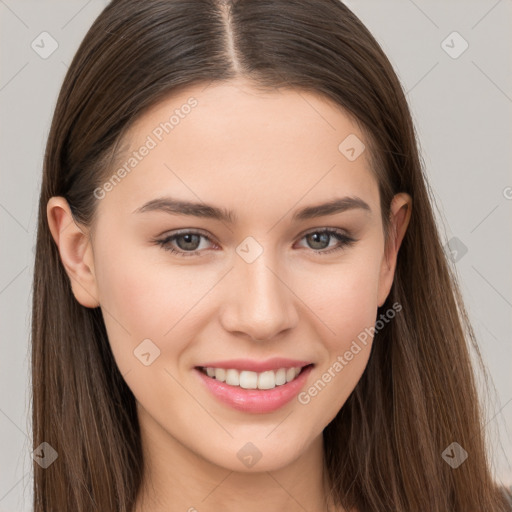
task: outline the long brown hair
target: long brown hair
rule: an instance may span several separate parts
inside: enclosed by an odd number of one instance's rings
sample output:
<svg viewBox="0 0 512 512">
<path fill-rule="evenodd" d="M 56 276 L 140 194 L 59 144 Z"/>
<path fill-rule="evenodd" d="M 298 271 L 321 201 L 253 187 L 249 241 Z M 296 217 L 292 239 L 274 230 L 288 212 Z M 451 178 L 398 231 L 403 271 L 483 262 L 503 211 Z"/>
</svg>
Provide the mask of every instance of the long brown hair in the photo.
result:
<svg viewBox="0 0 512 512">
<path fill-rule="evenodd" d="M 394 282 L 389 296 L 378 315 L 398 301 L 403 311 L 376 333 L 369 362 L 360 381 L 334 420 L 324 430 L 325 458 L 334 502 L 361 511 L 453 511 L 508 511 L 504 494 L 492 480 L 486 453 L 483 420 L 469 354 L 470 345 L 481 358 L 461 297 L 455 274 L 447 260 L 434 219 L 428 185 L 420 159 L 410 112 L 400 82 L 381 48 L 357 17 L 339 0 L 114 0 L 104 9 L 85 36 L 67 72 L 57 102 L 46 148 L 40 201 L 33 292 L 32 347 L 33 432 L 34 448 L 47 441 L 58 453 L 58 459 L 45 470 L 35 463 L 34 512 L 79 511 L 131 511 L 141 485 L 143 461 L 134 397 L 120 373 L 111 352 L 100 309 L 83 308 L 74 297 L 47 222 L 46 207 L 51 196 L 65 196 L 78 223 L 93 225 L 96 202 L 94 191 L 109 176 L 125 131 L 146 111 L 178 88 L 244 77 L 263 90 L 284 87 L 318 93 L 332 100 L 358 123 L 366 135 L 379 188 L 383 226 L 387 235 L 390 202 L 394 194 L 406 191 L 413 199 L 412 217 L 398 257 Z M 455 440 L 470 454 L 467 460 L 454 470 L 440 455 Z"/>
</svg>

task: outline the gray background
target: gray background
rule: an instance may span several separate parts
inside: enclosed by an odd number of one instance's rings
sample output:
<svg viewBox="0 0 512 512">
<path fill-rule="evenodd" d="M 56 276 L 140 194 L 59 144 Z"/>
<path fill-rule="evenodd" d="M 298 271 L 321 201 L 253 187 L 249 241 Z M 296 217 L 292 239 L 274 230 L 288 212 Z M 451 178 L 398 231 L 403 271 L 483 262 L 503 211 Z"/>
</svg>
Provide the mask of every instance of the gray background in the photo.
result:
<svg viewBox="0 0 512 512">
<path fill-rule="evenodd" d="M 421 145 L 423 157 L 433 192 L 442 236 L 453 251 L 454 264 L 486 364 L 496 385 L 497 393 L 485 402 L 489 448 L 497 480 L 512 486 L 512 328 L 512 238 L 511 234 L 512 192 L 511 154 L 512 64 L 510 53 L 512 34 L 512 0 L 447 1 L 405 0 L 390 1 L 348 0 L 348 4 L 374 34 L 393 64 L 407 92 Z M 44 148 L 57 95 L 67 68 L 81 40 L 107 1 L 30 1 L 0 0 L 0 87 L 1 129 L 0 144 L 0 237 L 1 242 L 0 285 L 0 512 L 27 511 L 31 509 L 31 458 L 29 388 L 29 336 L 32 275 L 37 206 Z M 45 60 L 30 46 L 44 30 L 58 42 L 58 48 Z M 457 31 L 470 46 L 460 55 L 464 41 L 450 34 Z M 45 49 L 50 49 L 50 40 L 46 38 Z"/>
</svg>

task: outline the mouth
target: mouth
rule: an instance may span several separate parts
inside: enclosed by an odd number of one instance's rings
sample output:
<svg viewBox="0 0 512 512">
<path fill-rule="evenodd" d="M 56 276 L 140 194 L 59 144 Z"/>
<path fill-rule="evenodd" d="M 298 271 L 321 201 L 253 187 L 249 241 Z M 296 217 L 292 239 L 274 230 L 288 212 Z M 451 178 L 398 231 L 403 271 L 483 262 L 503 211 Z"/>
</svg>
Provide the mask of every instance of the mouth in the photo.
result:
<svg viewBox="0 0 512 512">
<path fill-rule="evenodd" d="M 259 372 L 243 370 L 208 367 L 196 367 L 197 370 L 201 371 L 204 375 L 230 386 L 245 389 L 251 389 L 268 390 L 285 385 L 293 381 L 298 378 L 300 374 L 308 368 L 314 365 L 309 363 L 308 365 L 292 367 L 284 367 L 274 370 L 270 370 Z"/>
<path fill-rule="evenodd" d="M 294 399 L 305 385 L 309 375 L 314 367 L 313 363 L 302 366 L 283 368 L 258 372 L 243 370 L 196 366 L 194 370 L 199 379 L 211 395 L 221 403 L 242 412 L 259 414 L 270 413 L 279 409 Z"/>
</svg>

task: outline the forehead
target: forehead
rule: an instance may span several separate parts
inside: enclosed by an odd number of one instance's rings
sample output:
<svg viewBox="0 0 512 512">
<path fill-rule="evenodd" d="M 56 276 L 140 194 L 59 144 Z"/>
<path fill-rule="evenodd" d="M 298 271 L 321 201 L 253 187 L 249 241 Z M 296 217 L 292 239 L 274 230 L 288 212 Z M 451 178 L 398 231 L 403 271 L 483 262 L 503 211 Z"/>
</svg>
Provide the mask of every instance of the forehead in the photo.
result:
<svg viewBox="0 0 512 512">
<path fill-rule="evenodd" d="M 294 89 L 282 89 L 263 92 L 242 81 L 192 86 L 170 95 L 147 111 L 128 131 L 122 150 L 111 175 L 124 166 L 123 176 L 107 195 L 108 202 L 118 202 L 121 209 L 132 211 L 144 202 L 167 195 L 187 200 L 215 202 L 235 210 L 259 206 L 264 209 L 277 203 L 289 207 L 300 202 L 305 204 L 347 195 L 365 196 L 368 202 L 376 199 L 377 185 L 370 170 L 365 137 L 356 123 L 334 102 L 312 92 Z"/>
</svg>

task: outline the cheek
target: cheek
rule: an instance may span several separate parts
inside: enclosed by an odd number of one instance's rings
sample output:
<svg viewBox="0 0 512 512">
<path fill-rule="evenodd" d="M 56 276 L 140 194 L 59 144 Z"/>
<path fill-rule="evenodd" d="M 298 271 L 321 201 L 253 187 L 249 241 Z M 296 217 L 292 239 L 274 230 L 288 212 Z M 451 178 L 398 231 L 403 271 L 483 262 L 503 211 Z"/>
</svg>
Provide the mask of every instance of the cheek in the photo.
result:
<svg viewBox="0 0 512 512">
<path fill-rule="evenodd" d="M 374 325 L 378 304 L 378 292 L 380 260 L 372 252 L 365 253 L 361 251 L 337 265 L 321 267 L 315 272 L 314 281 L 303 281 L 303 292 L 304 301 L 323 326 L 324 340 L 330 350 L 341 350 L 364 329 Z"/>
<path fill-rule="evenodd" d="M 377 295 L 380 264 L 377 249 L 366 252 L 360 252 L 353 258 L 347 258 L 343 264 L 318 273 L 315 280 L 315 286 L 310 287 L 308 297 L 305 301 L 317 317 L 325 356 L 317 372 L 316 378 L 299 398 L 299 404 L 315 408 L 315 423 L 319 428 L 332 420 L 339 411 L 360 379 L 367 365 L 373 339 L 373 328 L 376 320 L 378 301 Z"/>
<path fill-rule="evenodd" d="M 108 336 L 115 359 L 122 373 L 134 367 L 138 368 L 141 364 L 135 359 L 134 350 L 145 340 L 150 339 L 161 352 L 155 362 L 160 364 L 164 359 L 165 353 L 169 352 L 168 340 L 173 339 L 172 350 L 174 355 L 181 350 L 180 341 L 185 344 L 186 336 L 176 336 L 181 327 L 181 319 L 199 298 L 199 292 L 190 287 L 190 273 L 179 267 L 163 276 L 160 268 L 147 263 L 147 247 L 144 251 L 131 247 L 121 251 L 119 245 L 111 244 L 98 254 L 96 272 L 101 307 Z"/>
</svg>

